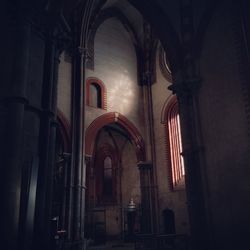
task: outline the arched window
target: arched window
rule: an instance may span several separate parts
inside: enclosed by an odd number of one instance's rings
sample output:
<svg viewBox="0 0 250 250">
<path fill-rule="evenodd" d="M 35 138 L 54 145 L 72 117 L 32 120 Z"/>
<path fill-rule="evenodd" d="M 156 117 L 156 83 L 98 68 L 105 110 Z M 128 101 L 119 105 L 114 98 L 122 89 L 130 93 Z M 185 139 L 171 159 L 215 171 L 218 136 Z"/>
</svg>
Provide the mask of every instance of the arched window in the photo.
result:
<svg viewBox="0 0 250 250">
<path fill-rule="evenodd" d="M 117 154 L 113 147 L 109 144 L 105 144 L 105 145 L 98 149 L 95 158 L 95 165 L 96 187 L 96 193 L 97 203 L 100 204 L 108 204 L 112 203 L 112 204 L 116 202 L 116 172 L 117 158 Z"/>
<path fill-rule="evenodd" d="M 107 197 L 112 196 L 113 185 L 112 176 L 113 173 L 111 172 L 113 171 L 112 164 L 112 160 L 110 156 L 108 156 L 104 159 L 103 166 L 103 195 Z"/>
<path fill-rule="evenodd" d="M 97 108 L 106 109 L 106 90 L 104 84 L 99 79 L 91 77 L 92 78 L 88 78 L 86 84 L 86 99 L 87 105 L 92 107 Z"/>
<path fill-rule="evenodd" d="M 102 108 L 102 102 L 101 97 L 102 99 L 101 93 L 101 89 L 99 85 L 95 83 L 91 83 L 90 85 L 90 89 L 89 92 L 90 90 L 89 106 L 95 107 L 98 108 Z"/>
<path fill-rule="evenodd" d="M 172 189 L 176 189 L 181 188 L 185 186 L 185 175 L 184 162 L 182 154 L 182 149 L 181 132 L 179 115 L 179 111 L 177 99 L 175 96 L 170 100 L 167 110 L 165 122 L 166 127 L 168 154 L 168 161 L 170 168 L 169 167 L 170 173 L 170 185 Z"/>
</svg>

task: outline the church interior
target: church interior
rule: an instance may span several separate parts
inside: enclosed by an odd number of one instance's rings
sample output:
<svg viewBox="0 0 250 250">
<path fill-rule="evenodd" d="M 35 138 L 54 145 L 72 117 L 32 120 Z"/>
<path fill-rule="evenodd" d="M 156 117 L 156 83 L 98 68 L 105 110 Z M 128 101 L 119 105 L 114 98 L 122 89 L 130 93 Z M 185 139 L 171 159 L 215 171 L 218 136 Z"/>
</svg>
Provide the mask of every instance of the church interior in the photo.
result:
<svg viewBox="0 0 250 250">
<path fill-rule="evenodd" d="M 111 249 L 116 250 L 115 245 L 131 250 L 228 250 L 247 249 L 250 232 L 250 109 L 250 3 L 246 0 L 24 0 L 3 0 L 0 4 L 1 32 L 0 102 L 1 188 L 0 220 L 1 224 L 1 247 L 6 250 L 102 250 L 112 242 Z"/>
</svg>

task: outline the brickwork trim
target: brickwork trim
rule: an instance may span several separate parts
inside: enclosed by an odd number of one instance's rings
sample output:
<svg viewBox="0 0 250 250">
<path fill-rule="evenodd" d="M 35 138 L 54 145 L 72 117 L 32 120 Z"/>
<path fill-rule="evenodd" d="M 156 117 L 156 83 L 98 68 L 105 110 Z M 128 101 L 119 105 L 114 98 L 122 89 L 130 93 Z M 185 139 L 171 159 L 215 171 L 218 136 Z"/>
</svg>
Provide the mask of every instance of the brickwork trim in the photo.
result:
<svg viewBox="0 0 250 250">
<path fill-rule="evenodd" d="M 85 136 L 85 154 L 88 155 L 93 155 L 95 143 L 97 135 L 100 130 L 100 129 L 109 124 L 114 123 L 118 124 L 119 125 L 126 130 L 132 143 L 135 147 L 138 162 L 141 161 L 145 161 L 146 157 L 145 148 L 145 144 L 143 139 L 135 125 L 124 116 L 117 112 L 111 112 L 100 116 L 93 121 L 89 126 L 86 131 Z"/>
</svg>

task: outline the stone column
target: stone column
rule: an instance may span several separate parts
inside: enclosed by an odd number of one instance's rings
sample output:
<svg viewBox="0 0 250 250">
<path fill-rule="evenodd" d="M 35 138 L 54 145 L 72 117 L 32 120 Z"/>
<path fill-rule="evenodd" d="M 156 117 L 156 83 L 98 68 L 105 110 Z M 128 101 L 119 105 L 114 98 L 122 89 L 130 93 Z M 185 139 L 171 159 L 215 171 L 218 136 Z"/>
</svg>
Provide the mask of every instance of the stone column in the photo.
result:
<svg viewBox="0 0 250 250">
<path fill-rule="evenodd" d="M 87 228 L 85 228 L 85 236 L 89 237 L 93 237 L 93 227 L 92 229 L 93 223 L 93 216 L 92 209 L 94 208 L 95 200 L 95 192 L 94 171 L 92 159 L 92 155 L 85 155 L 86 171 L 86 199 L 85 210 L 87 222 L 86 220 L 85 225 L 87 225 Z M 86 234 L 87 232 L 87 236 Z"/>
<path fill-rule="evenodd" d="M 183 51 L 183 65 L 179 72 L 178 78 L 170 88 L 177 96 L 179 104 L 180 120 L 183 150 L 182 154 L 184 159 L 185 169 L 185 178 L 187 198 L 191 235 L 191 247 L 195 249 L 209 249 L 208 210 L 208 204 L 205 203 L 209 198 L 207 194 L 207 188 L 205 168 L 205 158 L 203 152 L 204 148 L 203 146 L 199 112 L 198 93 L 201 85 L 201 81 L 199 77 L 199 69 L 194 52 L 195 37 L 194 26 L 193 1 L 189 0 L 180 0 L 180 6 L 182 47 Z M 177 73 L 173 75 L 173 79 L 177 79 Z"/>
<path fill-rule="evenodd" d="M 197 96 L 200 85 L 200 79 L 190 79 L 180 83 L 176 83 L 169 88 L 177 94 L 179 104 L 183 151 L 182 154 L 184 158 L 185 170 L 185 176 L 187 197 L 191 234 L 191 241 L 193 249 L 208 249 L 208 237 L 209 233 L 208 226 L 208 208 L 205 202 L 207 197 L 206 188 L 205 160 L 204 159 L 204 147 L 202 143 L 202 138 L 199 120 L 198 100 Z"/>
<path fill-rule="evenodd" d="M 57 96 L 58 69 L 60 52 L 62 53 L 60 41 L 62 38 L 57 36 L 60 32 L 59 28 L 56 26 L 51 28 L 46 29 L 45 42 L 44 74 L 43 77 L 42 100 L 40 131 L 40 161 L 38 174 L 36 199 L 37 205 L 36 207 L 34 244 L 37 249 L 49 249 L 52 238 L 51 229 L 52 218 L 51 214 L 53 194 L 53 176 L 55 164 L 55 151 L 56 129 L 57 124 L 56 120 Z"/>
<path fill-rule="evenodd" d="M 152 223 L 152 199 L 151 195 L 152 193 L 150 181 L 151 182 L 152 163 L 150 162 L 140 162 L 137 164 L 140 172 L 140 178 L 141 198 L 141 216 L 142 214 L 141 221 L 141 226 L 140 224 L 141 229 L 141 233 L 146 233 L 148 234 L 153 232 Z"/>
<path fill-rule="evenodd" d="M 144 22 L 144 33 L 143 56 L 143 67 L 142 78 L 143 90 L 145 106 L 144 113 L 146 124 L 148 124 L 146 131 L 148 135 L 148 152 L 147 150 L 148 157 L 152 162 L 152 166 L 156 166 L 156 153 L 155 142 L 154 119 L 153 105 L 152 94 L 152 85 L 154 81 L 154 73 L 153 75 L 154 68 L 154 64 L 152 61 L 152 51 L 154 51 L 155 42 L 155 38 L 148 22 Z M 157 168 L 153 167 L 151 174 L 151 206 L 152 204 L 151 211 L 151 215 L 152 229 L 154 233 L 159 232 L 159 215 L 158 210 L 159 206 L 158 201 L 158 187 Z"/>
<path fill-rule="evenodd" d="M 25 106 L 28 102 L 26 95 L 26 92 L 29 64 L 31 25 L 28 20 L 22 17 L 16 17 L 9 27 L 8 34 L 2 39 L 6 39 L 6 47 L 2 47 L 1 50 L 6 50 L 10 49 L 8 52 L 8 58 L 3 68 L 7 71 L 1 73 L 1 95 L 0 100 L 1 114 L 1 138 L 0 142 L 1 146 L 1 186 L 0 190 L 1 194 L 0 217 L 1 225 L 1 244 L 8 250 L 17 249 L 18 244 L 19 216 L 20 208 L 22 168 L 21 169 L 22 149 L 22 140 L 23 130 L 24 112 Z M 13 64 L 9 68 L 8 64 Z M 1 54 L 7 53 L 5 51 Z"/>
<path fill-rule="evenodd" d="M 72 163 L 71 161 L 72 169 L 72 184 L 73 188 L 72 193 L 73 200 L 72 209 L 72 237 L 74 241 L 80 242 L 78 247 L 83 244 L 84 236 L 85 200 L 85 191 L 86 187 L 85 183 L 86 179 L 86 169 L 84 155 L 84 126 L 85 104 L 85 62 L 87 58 L 87 53 L 86 49 L 78 47 L 73 57 L 73 91 L 72 124 Z"/>
</svg>

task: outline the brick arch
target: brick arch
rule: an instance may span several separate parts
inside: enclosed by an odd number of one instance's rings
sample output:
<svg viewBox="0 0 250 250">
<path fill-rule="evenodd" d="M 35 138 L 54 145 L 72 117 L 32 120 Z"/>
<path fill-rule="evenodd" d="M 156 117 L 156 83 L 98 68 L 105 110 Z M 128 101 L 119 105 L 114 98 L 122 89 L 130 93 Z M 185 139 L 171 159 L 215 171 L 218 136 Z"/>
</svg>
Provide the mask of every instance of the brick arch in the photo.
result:
<svg viewBox="0 0 250 250">
<path fill-rule="evenodd" d="M 145 161 L 146 156 L 145 149 L 145 144 L 143 139 L 136 127 L 124 116 L 117 112 L 111 112 L 106 114 L 102 115 L 94 120 L 89 126 L 86 131 L 85 136 L 85 151 L 86 155 L 93 155 L 94 148 L 96 137 L 101 128 L 108 124 L 115 123 L 119 125 L 126 130 L 134 146 L 135 146 L 138 163 L 140 161 Z"/>
</svg>

